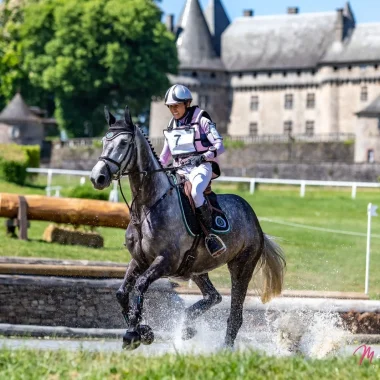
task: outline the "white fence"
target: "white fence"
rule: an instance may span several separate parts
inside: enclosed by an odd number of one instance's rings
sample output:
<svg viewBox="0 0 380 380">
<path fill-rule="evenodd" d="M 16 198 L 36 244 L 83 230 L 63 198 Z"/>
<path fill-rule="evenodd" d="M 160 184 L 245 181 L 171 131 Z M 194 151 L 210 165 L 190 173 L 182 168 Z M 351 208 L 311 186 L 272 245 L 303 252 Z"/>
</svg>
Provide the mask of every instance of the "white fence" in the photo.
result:
<svg viewBox="0 0 380 380">
<path fill-rule="evenodd" d="M 380 188 L 380 183 L 362 182 L 332 181 L 299 180 L 285 179 L 250 178 L 242 177 L 229 177 L 221 176 L 215 181 L 222 182 L 248 183 L 250 186 L 250 193 L 253 194 L 255 190 L 256 184 L 292 185 L 300 186 L 300 196 L 304 198 L 307 186 L 339 187 L 348 187 L 352 189 L 351 194 L 352 198 L 355 199 L 358 188 Z M 56 169 L 35 168 L 28 168 L 26 171 L 30 173 L 47 174 L 47 190 L 48 196 L 51 190 L 57 190 L 52 187 L 52 178 L 54 174 L 84 176 L 90 176 L 91 171 Z"/>
</svg>

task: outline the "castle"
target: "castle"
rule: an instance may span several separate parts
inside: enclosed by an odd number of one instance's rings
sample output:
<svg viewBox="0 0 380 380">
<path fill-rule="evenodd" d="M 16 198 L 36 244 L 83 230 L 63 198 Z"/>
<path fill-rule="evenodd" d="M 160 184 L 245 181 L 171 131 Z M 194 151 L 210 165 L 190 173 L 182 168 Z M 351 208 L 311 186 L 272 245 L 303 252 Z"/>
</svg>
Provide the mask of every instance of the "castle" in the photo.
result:
<svg viewBox="0 0 380 380">
<path fill-rule="evenodd" d="M 380 23 L 357 24 L 350 4 L 346 3 L 344 8 L 329 12 L 301 14 L 296 6 L 288 8 L 286 14 L 269 16 L 255 16 L 253 10 L 245 10 L 242 16 L 230 22 L 221 0 L 211 0 L 203 13 L 198 0 L 187 0 L 176 26 L 172 15 L 167 16 L 167 27 L 175 34 L 180 64 L 178 75 L 169 75 L 169 82 L 185 84 L 193 92 L 194 102 L 209 112 L 221 132 L 234 138 L 256 141 L 267 138 L 315 139 L 319 141 L 332 141 L 355 139 L 355 162 L 380 162 Z M 150 133 L 151 138 L 163 136 L 162 132 L 171 117 L 161 99 L 154 99 L 151 104 Z"/>
</svg>

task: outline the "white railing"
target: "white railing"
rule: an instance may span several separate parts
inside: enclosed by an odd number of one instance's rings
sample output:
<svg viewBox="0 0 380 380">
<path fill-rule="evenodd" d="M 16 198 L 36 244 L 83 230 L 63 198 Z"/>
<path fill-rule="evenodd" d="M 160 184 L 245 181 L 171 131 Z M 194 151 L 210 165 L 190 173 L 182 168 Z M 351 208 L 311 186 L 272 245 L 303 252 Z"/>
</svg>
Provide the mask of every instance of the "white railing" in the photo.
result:
<svg viewBox="0 0 380 380">
<path fill-rule="evenodd" d="M 250 192 L 252 195 L 255 191 L 256 184 L 292 185 L 300 186 L 300 196 L 304 198 L 306 191 L 306 186 L 340 187 L 349 187 L 352 189 L 351 194 L 352 199 L 356 199 L 357 188 L 380 188 L 380 183 L 364 182 L 333 181 L 300 180 L 286 179 L 249 178 L 245 177 L 228 177 L 222 176 L 215 180 L 218 182 L 224 182 L 247 183 L 250 185 Z M 55 174 L 84 176 L 89 177 L 92 171 L 56 169 L 38 168 L 29 168 L 26 170 L 30 173 L 47 174 L 47 188 L 52 188 L 52 176 Z"/>
</svg>

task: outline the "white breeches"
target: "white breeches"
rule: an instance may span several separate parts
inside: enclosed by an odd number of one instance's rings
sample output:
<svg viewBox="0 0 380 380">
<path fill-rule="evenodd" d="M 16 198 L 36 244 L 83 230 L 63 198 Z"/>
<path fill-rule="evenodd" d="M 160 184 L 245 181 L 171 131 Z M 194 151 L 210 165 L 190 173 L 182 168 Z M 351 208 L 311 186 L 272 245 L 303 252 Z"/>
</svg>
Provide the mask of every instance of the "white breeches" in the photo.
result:
<svg viewBox="0 0 380 380">
<path fill-rule="evenodd" d="M 197 167 L 193 166 L 195 167 L 188 166 L 179 170 L 179 173 L 183 175 L 191 182 L 192 186 L 192 190 L 191 194 L 195 204 L 196 209 L 204 204 L 205 199 L 203 194 L 209 183 L 212 177 L 212 166 L 210 162 L 206 162 Z"/>
</svg>

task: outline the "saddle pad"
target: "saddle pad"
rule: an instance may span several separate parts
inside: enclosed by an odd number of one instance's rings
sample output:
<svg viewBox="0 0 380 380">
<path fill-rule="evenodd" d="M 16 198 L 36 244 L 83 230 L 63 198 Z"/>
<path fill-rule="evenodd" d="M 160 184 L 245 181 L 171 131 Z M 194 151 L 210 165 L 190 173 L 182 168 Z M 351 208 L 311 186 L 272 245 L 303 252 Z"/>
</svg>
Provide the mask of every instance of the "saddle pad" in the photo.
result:
<svg viewBox="0 0 380 380">
<path fill-rule="evenodd" d="M 179 199 L 183 220 L 188 232 L 191 236 L 195 236 L 201 234 L 202 230 L 196 216 L 193 212 L 191 207 L 190 202 L 184 191 L 183 185 L 176 186 L 179 197 Z M 210 194 L 206 196 L 213 208 L 212 217 L 213 223 L 212 232 L 216 234 L 224 234 L 230 232 L 230 224 L 226 216 L 223 211 L 217 211 L 221 209 L 217 200 L 217 196 L 213 191 Z"/>
</svg>

